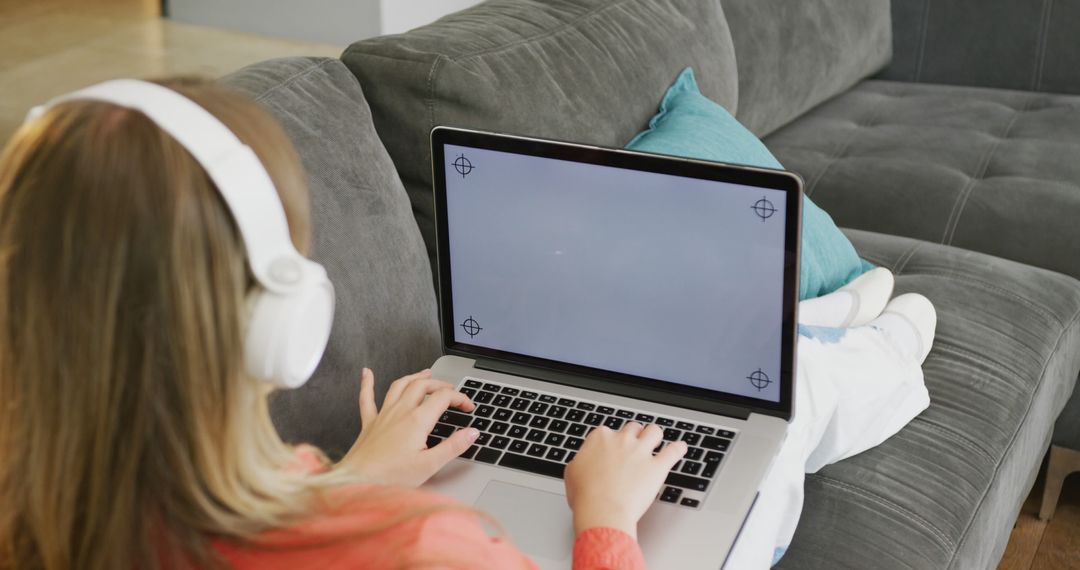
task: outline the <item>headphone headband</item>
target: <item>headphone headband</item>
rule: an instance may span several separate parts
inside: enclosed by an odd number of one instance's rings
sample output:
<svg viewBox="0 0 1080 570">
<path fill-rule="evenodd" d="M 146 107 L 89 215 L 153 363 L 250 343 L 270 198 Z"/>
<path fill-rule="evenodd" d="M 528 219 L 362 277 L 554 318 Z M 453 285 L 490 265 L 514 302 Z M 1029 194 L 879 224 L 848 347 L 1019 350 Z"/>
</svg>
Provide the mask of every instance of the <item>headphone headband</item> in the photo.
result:
<svg viewBox="0 0 1080 570">
<path fill-rule="evenodd" d="M 72 100 L 85 99 L 103 101 L 141 112 L 188 150 L 215 183 L 240 231 L 253 274 L 263 287 L 276 293 L 286 293 L 302 281 L 304 258 L 299 254 L 291 240 L 286 216 L 273 182 L 252 149 L 241 142 L 227 126 L 196 103 L 177 92 L 157 84 L 133 79 L 120 79 L 105 82 L 56 98 L 31 110 L 26 121 L 34 120 L 55 105 Z"/>
<path fill-rule="evenodd" d="M 261 288 L 249 297 L 250 312 L 245 339 L 245 367 L 251 375 L 282 387 L 295 388 L 303 384 L 313 373 L 327 345 L 334 314 L 334 290 L 323 267 L 299 254 L 291 240 L 285 212 L 272 180 L 253 150 L 241 142 L 227 126 L 195 102 L 172 90 L 156 84 L 135 80 L 115 80 L 99 84 L 55 99 L 30 111 L 27 120 L 34 120 L 55 104 L 77 99 L 97 100 L 140 111 L 189 151 L 213 181 L 238 227 L 246 249 L 248 263 Z"/>
</svg>

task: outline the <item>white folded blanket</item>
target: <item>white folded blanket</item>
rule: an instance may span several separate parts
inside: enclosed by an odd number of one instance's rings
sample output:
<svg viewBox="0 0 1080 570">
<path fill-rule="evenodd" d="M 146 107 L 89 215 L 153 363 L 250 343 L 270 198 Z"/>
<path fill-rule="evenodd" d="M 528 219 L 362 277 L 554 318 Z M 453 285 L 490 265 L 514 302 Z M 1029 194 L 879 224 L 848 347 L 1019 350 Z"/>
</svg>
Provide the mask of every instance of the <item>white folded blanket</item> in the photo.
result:
<svg viewBox="0 0 1080 570">
<path fill-rule="evenodd" d="M 734 570 L 767 568 L 779 561 L 791 541 L 802 511 L 805 474 L 815 472 L 827 465 L 874 447 L 897 432 L 929 406 L 929 400 L 920 363 L 904 355 L 885 332 L 870 326 L 848 329 L 800 326 L 794 401 L 794 416 L 781 449 L 759 490 L 760 494 L 724 567 Z"/>
</svg>

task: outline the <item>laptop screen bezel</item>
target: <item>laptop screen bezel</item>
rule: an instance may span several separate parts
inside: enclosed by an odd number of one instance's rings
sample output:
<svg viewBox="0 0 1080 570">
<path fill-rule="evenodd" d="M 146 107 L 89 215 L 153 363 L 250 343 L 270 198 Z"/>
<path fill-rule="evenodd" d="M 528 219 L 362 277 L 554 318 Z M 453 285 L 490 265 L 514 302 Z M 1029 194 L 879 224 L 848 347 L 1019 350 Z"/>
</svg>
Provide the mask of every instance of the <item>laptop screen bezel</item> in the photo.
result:
<svg viewBox="0 0 1080 570">
<path fill-rule="evenodd" d="M 802 200 L 802 180 L 794 173 L 579 144 L 439 126 L 432 129 L 430 136 L 435 215 L 440 327 L 444 354 L 503 362 L 528 368 L 558 372 L 556 381 L 595 391 L 625 395 L 621 388 L 633 385 L 635 395 L 646 394 L 651 401 L 713 413 L 725 413 L 733 407 L 751 413 L 760 413 L 790 420 L 796 363 L 797 318 Z M 464 343 L 455 339 L 456 321 L 453 311 L 451 268 L 447 222 L 446 167 L 444 145 L 452 145 L 708 180 L 783 191 L 786 195 L 784 273 L 779 401 L 775 402 L 709 390 L 668 381 L 561 362 Z"/>
</svg>

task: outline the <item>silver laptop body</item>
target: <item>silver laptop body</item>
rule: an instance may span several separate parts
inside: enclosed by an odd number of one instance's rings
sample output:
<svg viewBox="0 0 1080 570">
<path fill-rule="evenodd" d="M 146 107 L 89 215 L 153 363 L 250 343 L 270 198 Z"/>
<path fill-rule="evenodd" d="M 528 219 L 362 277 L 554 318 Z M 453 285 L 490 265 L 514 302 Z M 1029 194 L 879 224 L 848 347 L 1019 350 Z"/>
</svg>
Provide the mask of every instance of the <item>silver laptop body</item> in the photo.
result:
<svg viewBox="0 0 1080 570">
<path fill-rule="evenodd" d="M 426 487 L 492 514 L 513 542 L 545 569 L 570 568 L 574 536 L 561 473 L 590 429 L 602 424 L 617 429 L 627 421 L 657 424 L 665 430 L 665 441 L 686 440 L 691 451 L 674 469 L 637 531 L 650 568 L 721 568 L 757 496 L 757 490 L 781 444 L 792 413 L 802 193 L 800 178 L 789 173 L 437 126 L 431 133 L 443 356 L 433 365 L 434 376 L 457 385 L 478 404 L 472 413 L 448 410 L 428 439 L 431 446 L 458 428 L 473 424 L 482 432 L 476 445 L 433 477 Z"/>
</svg>

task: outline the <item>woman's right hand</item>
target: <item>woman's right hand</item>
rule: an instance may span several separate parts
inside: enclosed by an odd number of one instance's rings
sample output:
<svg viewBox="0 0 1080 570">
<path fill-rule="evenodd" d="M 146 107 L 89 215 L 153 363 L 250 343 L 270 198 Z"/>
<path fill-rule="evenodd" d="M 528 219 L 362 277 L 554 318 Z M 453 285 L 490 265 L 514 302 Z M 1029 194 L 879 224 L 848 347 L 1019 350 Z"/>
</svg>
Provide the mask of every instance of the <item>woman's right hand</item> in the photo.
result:
<svg viewBox="0 0 1080 570">
<path fill-rule="evenodd" d="M 636 422 L 628 422 L 617 432 L 603 426 L 596 428 L 590 433 L 576 456 L 565 468 L 565 481 L 568 501 L 573 513 L 575 534 L 593 527 L 609 527 L 624 531 L 636 539 L 637 523 L 654 501 L 670 470 L 687 452 L 687 444 L 681 441 L 669 443 L 654 457 L 651 451 L 663 441 L 661 428 L 655 425 L 644 427 Z"/>
</svg>

